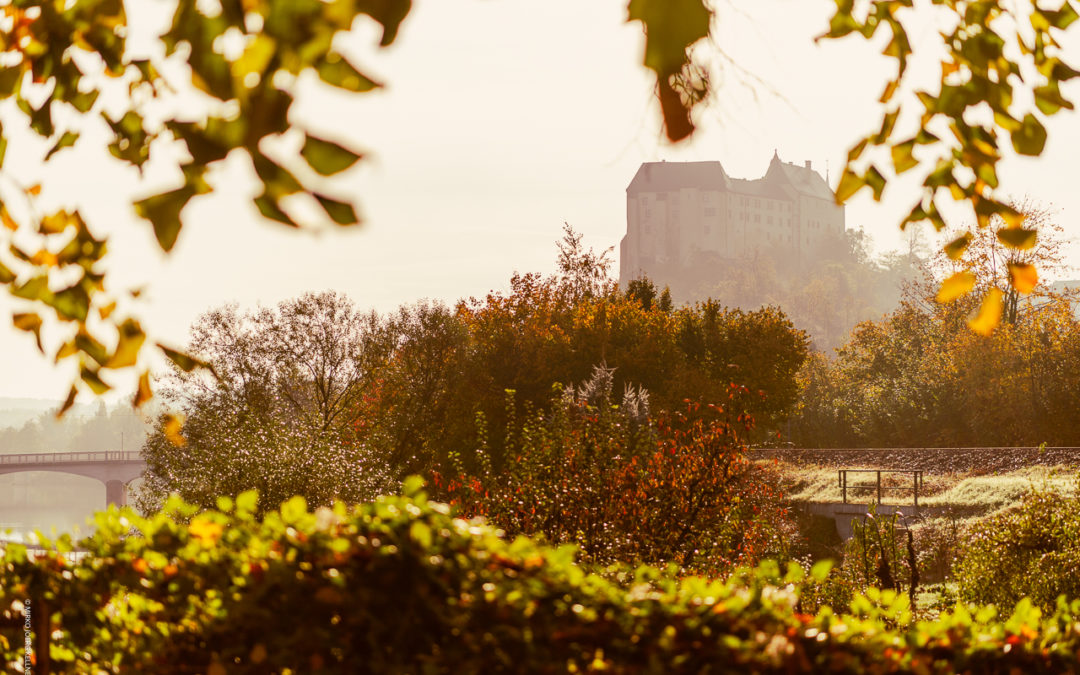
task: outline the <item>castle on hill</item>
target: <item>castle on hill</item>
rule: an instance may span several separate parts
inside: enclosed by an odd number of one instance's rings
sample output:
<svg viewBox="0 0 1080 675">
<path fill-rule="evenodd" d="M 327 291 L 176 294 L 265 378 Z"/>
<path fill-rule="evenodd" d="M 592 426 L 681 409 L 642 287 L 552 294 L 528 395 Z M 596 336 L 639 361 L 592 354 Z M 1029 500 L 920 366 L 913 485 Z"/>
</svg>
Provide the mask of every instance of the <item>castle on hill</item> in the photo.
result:
<svg viewBox="0 0 1080 675">
<path fill-rule="evenodd" d="M 661 269 L 687 264 L 703 253 L 722 259 L 751 257 L 758 253 L 779 253 L 801 259 L 823 245 L 843 236 L 845 225 L 844 207 L 836 204 L 834 193 L 808 160 L 803 167 L 784 162 L 775 153 L 765 176 L 754 181 L 729 177 L 719 162 L 655 162 L 642 164 L 627 189 L 627 232 L 620 242 L 620 279 L 623 283 L 643 275 L 655 278 Z"/>
</svg>

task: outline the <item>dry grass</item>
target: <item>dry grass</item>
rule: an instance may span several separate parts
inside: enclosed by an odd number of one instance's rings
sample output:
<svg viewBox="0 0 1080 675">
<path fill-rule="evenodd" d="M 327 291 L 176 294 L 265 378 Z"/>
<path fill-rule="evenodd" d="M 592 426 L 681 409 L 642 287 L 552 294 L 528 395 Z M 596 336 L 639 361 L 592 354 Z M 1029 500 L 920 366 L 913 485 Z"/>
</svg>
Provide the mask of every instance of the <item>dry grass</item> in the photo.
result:
<svg viewBox="0 0 1080 675">
<path fill-rule="evenodd" d="M 1050 488 L 1072 493 L 1076 491 L 1077 475 L 1075 470 L 1062 466 L 1032 466 L 996 474 L 981 474 L 977 472 L 925 474 L 919 497 L 920 505 L 954 507 L 965 511 L 988 512 L 1012 503 L 1034 488 Z M 791 502 L 840 502 L 842 497 L 837 470 L 833 467 L 766 461 L 779 474 L 785 495 Z M 848 501 L 854 503 L 871 501 L 875 496 L 875 489 L 853 490 L 852 485 L 875 485 L 876 477 L 872 474 L 848 474 Z M 912 504 L 912 490 L 889 490 L 881 500 L 887 504 Z M 910 474 L 883 474 L 883 485 L 910 488 L 913 482 Z"/>
</svg>

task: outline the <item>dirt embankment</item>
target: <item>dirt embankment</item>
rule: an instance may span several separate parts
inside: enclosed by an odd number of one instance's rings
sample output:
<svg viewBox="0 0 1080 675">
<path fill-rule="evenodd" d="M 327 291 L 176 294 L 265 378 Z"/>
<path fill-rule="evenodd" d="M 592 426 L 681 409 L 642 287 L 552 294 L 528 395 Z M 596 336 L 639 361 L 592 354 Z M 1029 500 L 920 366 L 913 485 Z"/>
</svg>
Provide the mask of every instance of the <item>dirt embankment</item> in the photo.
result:
<svg viewBox="0 0 1080 675">
<path fill-rule="evenodd" d="M 855 468 L 919 470 L 935 473 L 972 472 L 1005 472 L 1036 465 L 1080 465 L 1080 447 L 1056 448 L 1021 447 L 986 447 L 982 448 L 833 448 L 829 449 L 769 448 L 752 449 L 749 454 L 751 459 L 779 459 L 787 462 L 844 468 Z"/>
</svg>

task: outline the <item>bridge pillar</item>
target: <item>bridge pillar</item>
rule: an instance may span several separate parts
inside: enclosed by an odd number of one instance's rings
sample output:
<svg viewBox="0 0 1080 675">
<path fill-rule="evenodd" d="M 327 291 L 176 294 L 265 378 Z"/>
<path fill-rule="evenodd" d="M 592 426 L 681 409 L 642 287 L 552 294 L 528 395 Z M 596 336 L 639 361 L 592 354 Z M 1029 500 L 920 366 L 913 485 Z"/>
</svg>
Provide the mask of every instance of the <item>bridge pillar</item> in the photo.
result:
<svg viewBox="0 0 1080 675">
<path fill-rule="evenodd" d="M 126 486 L 124 482 L 119 480 L 110 480 L 106 482 L 106 506 L 113 505 L 120 507 L 126 505 Z"/>
</svg>

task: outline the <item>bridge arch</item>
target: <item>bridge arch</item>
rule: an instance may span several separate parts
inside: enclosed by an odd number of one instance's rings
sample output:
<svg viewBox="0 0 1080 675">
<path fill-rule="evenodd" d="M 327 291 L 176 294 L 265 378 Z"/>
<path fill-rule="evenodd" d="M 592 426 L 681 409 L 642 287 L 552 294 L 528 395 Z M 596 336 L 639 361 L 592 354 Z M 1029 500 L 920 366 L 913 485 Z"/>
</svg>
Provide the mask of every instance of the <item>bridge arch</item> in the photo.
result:
<svg viewBox="0 0 1080 675">
<path fill-rule="evenodd" d="M 57 472 L 93 478 L 105 484 L 107 505 L 122 506 L 126 504 L 126 485 L 143 474 L 146 464 L 138 451 L 105 451 L 101 452 L 27 453 L 0 455 L 0 475 L 33 471 Z"/>
</svg>

